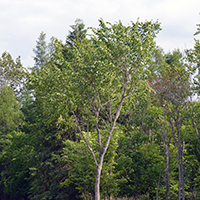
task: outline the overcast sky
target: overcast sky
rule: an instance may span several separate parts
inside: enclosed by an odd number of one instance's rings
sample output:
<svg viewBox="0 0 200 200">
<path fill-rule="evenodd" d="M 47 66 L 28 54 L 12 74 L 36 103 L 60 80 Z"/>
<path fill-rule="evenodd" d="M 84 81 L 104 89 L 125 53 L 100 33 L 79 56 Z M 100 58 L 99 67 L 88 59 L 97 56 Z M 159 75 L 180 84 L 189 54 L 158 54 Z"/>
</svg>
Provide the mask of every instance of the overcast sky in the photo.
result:
<svg viewBox="0 0 200 200">
<path fill-rule="evenodd" d="M 196 24 L 200 23 L 200 0 L 0 0 L 0 55 L 5 51 L 10 52 L 14 59 L 20 54 L 22 60 L 22 64 L 26 67 L 31 67 L 34 63 L 32 58 L 34 55 L 32 49 L 35 47 L 37 38 L 42 31 L 47 34 L 47 42 L 50 37 L 54 36 L 59 39 L 65 41 L 67 35 L 70 28 L 69 26 L 74 24 L 74 22 L 77 18 L 81 18 L 87 26 L 98 27 L 98 19 L 102 18 L 106 21 L 114 23 L 120 19 L 124 25 L 128 25 L 131 20 L 136 21 L 138 17 L 140 21 L 152 20 L 161 22 L 162 31 L 159 34 L 157 38 L 157 44 L 161 46 L 166 52 L 171 51 L 178 48 L 182 51 L 187 48 L 192 48 L 194 44 L 194 34 L 196 30 Z"/>
</svg>

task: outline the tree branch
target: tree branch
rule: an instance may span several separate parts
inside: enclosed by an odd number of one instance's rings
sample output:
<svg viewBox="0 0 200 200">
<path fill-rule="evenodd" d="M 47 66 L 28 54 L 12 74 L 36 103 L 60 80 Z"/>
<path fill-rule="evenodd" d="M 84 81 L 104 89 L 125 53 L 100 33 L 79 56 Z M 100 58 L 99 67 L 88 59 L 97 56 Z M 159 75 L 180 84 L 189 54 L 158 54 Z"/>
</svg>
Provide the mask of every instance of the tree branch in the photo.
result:
<svg viewBox="0 0 200 200">
<path fill-rule="evenodd" d="M 88 148 L 92 154 L 95 162 L 95 165 L 98 166 L 98 165 L 96 157 L 92 148 L 89 144 L 86 138 L 85 137 L 84 133 L 82 131 L 77 118 L 74 111 L 73 112 L 73 113 L 76 123 L 81 134 Z"/>
<path fill-rule="evenodd" d="M 189 112 L 188 105 L 186 106 L 187 110 L 187 112 L 193 124 L 197 135 L 200 142 L 200 137 L 198 128 L 195 121 L 195 116 L 193 104 L 192 105 L 192 116 Z"/>
<path fill-rule="evenodd" d="M 104 156 L 108 148 L 110 142 L 111 136 L 115 126 L 117 120 L 120 114 L 122 107 L 123 102 L 125 98 L 125 94 L 127 89 L 128 81 L 129 80 L 127 80 L 124 85 L 124 89 L 123 93 L 121 97 L 121 100 L 118 106 L 115 117 L 114 118 L 111 128 L 108 135 L 107 140 L 102 153 L 102 157 Z"/>
</svg>

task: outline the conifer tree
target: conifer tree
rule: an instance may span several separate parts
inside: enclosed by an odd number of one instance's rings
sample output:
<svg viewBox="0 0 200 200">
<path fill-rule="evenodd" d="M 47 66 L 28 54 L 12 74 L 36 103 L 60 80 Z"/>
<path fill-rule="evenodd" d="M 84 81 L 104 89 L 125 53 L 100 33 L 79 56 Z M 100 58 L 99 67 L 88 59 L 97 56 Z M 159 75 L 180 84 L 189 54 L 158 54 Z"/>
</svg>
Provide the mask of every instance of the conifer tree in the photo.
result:
<svg viewBox="0 0 200 200">
<path fill-rule="evenodd" d="M 76 42 L 80 42 L 82 40 L 86 37 L 87 30 L 85 29 L 85 25 L 81 19 L 76 19 L 75 21 L 75 25 L 71 25 L 70 27 L 72 28 L 72 31 L 69 31 L 69 35 L 67 37 L 66 43 L 67 45 L 71 45 L 72 46 L 76 44 Z"/>
<path fill-rule="evenodd" d="M 35 54 L 34 60 L 35 62 L 34 68 L 39 69 L 43 68 L 46 64 L 48 59 L 47 58 L 47 45 L 45 40 L 46 38 L 46 34 L 43 32 L 41 32 L 37 41 L 36 40 L 37 45 L 36 43 L 36 48 L 32 50 Z"/>
</svg>

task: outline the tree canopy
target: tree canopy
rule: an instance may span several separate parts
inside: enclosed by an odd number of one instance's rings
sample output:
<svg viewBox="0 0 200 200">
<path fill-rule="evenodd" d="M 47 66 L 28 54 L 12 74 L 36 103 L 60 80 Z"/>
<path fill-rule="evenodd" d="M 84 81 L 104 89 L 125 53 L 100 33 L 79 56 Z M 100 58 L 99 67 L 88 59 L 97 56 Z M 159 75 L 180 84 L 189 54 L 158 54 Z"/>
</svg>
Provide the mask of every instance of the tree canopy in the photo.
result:
<svg viewBox="0 0 200 200">
<path fill-rule="evenodd" d="M 113 24 L 100 19 L 98 28 L 86 28 L 84 23 L 81 19 L 77 19 L 68 34 L 65 42 L 53 36 L 50 41 L 46 41 L 46 34 L 42 31 L 36 42 L 36 46 L 33 51 L 35 64 L 30 71 L 24 70 L 19 57 L 14 61 L 9 53 L 4 52 L 0 60 L 0 199 L 13 200 L 70 199 L 74 200 L 83 199 L 141 199 L 164 199 L 177 200 L 196 199 L 200 198 L 200 170 L 199 133 L 200 105 L 198 100 L 199 88 L 199 40 L 195 40 L 194 48 L 183 52 L 176 50 L 166 53 L 156 43 L 156 36 L 161 30 L 159 22 L 148 21 L 142 22 L 138 21 L 125 25 L 120 21 Z"/>
</svg>

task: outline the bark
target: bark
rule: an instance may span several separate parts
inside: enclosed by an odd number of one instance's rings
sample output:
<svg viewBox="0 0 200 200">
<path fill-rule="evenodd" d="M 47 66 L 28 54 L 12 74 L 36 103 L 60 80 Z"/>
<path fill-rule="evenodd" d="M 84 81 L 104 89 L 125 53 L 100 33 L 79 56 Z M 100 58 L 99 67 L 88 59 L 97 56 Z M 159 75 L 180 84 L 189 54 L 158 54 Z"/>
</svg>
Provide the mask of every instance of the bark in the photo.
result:
<svg viewBox="0 0 200 200">
<path fill-rule="evenodd" d="M 156 193 L 156 200 L 159 200 L 159 193 L 160 181 L 162 173 L 160 172 L 158 183 Z"/>
<path fill-rule="evenodd" d="M 183 159 L 183 154 L 181 150 L 181 160 L 179 161 L 181 161 L 180 165 L 181 169 L 180 167 L 181 171 L 181 175 L 182 189 L 182 200 L 185 200 L 184 185 L 184 172 Z"/>
<path fill-rule="evenodd" d="M 167 143 L 166 145 L 166 141 L 164 144 L 165 148 L 166 162 L 166 169 L 165 173 L 166 179 L 166 186 L 165 199 L 167 200 L 169 196 L 170 182 L 169 175 L 170 161 L 169 148 Z"/>
<path fill-rule="evenodd" d="M 179 121 L 179 113 L 177 113 L 177 118 L 174 117 L 173 120 L 174 118 L 174 123 L 176 127 L 176 136 L 175 133 L 175 128 L 171 120 L 170 121 L 171 126 L 172 130 L 172 134 L 178 150 L 177 156 L 177 160 L 179 173 L 179 190 L 178 192 L 179 196 L 179 200 L 181 200 L 181 196 L 182 196 L 182 200 L 185 200 L 184 187 L 184 175 L 183 170 L 184 172 L 183 167 L 183 152 L 181 148 L 182 148 L 181 145 L 180 131 L 181 123 Z M 177 135 L 177 139 L 176 137 Z M 181 189 L 182 187 L 182 191 Z"/>
<path fill-rule="evenodd" d="M 178 165 L 179 177 L 179 181 L 178 194 L 178 200 L 181 200 L 181 173 L 180 166 L 179 155 L 177 156 L 178 158 L 177 157 L 178 161 L 178 163 L 177 161 Z"/>
<path fill-rule="evenodd" d="M 183 159 L 182 151 L 179 145 L 178 152 L 178 156 L 177 154 L 178 159 L 178 163 L 179 175 L 179 199 L 185 200 L 184 185 L 184 174 Z"/>
<path fill-rule="evenodd" d="M 169 176 L 170 160 L 169 147 L 169 143 L 167 137 L 167 135 L 165 133 L 165 127 L 164 125 L 164 129 L 162 125 L 160 125 L 162 136 L 162 138 L 164 146 L 165 153 L 166 159 L 166 168 L 165 172 L 166 184 L 165 199 L 167 200 L 169 196 L 170 182 Z"/>
<path fill-rule="evenodd" d="M 111 136 L 115 126 L 117 120 L 120 114 L 123 102 L 125 97 L 123 93 L 122 98 L 117 109 L 115 117 L 112 124 L 111 128 L 109 132 L 105 146 L 103 150 L 101 150 L 103 151 L 98 153 L 100 153 L 99 164 L 96 164 L 97 169 L 96 173 L 95 186 L 95 200 L 100 200 L 100 178 L 103 162 L 105 153 L 106 153 L 110 142 Z"/>
<path fill-rule="evenodd" d="M 103 163 L 99 164 L 97 166 L 96 176 L 95 183 L 95 200 L 100 200 L 100 178 L 101 174 L 102 166 Z"/>
</svg>

